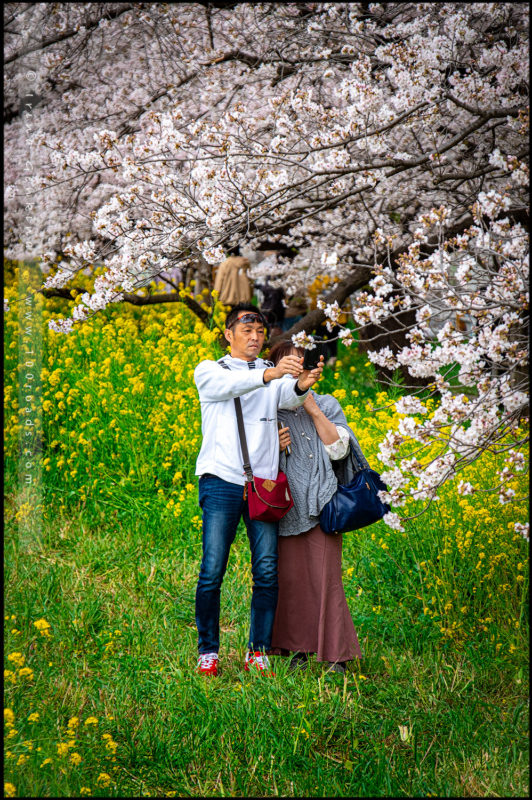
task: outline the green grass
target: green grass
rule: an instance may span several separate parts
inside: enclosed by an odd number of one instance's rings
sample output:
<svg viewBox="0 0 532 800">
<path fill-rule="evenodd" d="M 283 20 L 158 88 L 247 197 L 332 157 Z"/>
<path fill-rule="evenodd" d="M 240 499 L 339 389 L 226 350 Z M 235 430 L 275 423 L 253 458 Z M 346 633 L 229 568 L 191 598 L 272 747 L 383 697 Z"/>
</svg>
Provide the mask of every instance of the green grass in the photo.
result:
<svg viewBox="0 0 532 800">
<path fill-rule="evenodd" d="M 73 796 L 84 786 L 103 796 L 164 795 L 174 791 L 179 796 L 519 796 L 527 793 L 527 745 L 526 674 L 522 658 L 495 655 L 487 642 L 475 641 L 460 650 L 435 642 L 432 628 L 398 605 L 402 587 L 388 579 L 400 580 L 400 570 L 376 582 L 368 569 L 374 546 L 368 531 L 346 540 L 344 564 L 358 560 L 356 579 L 346 581 L 346 593 L 364 653 L 363 662 L 345 676 L 327 675 L 315 661 L 308 672 L 295 677 L 288 672 L 286 659 L 275 658 L 276 678 L 268 679 L 243 673 L 251 588 L 247 539 L 240 529 L 223 586 L 221 674 L 217 680 L 195 676 L 196 642 L 194 595 L 201 549 L 199 535 L 190 538 L 186 517 L 176 524 L 147 518 L 85 520 L 83 512 L 47 521 L 41 536 L 19 547 L 13 505 L 9 503 L 6 545 L 6 614 L 16 616 L 7 623 L 6 653 L 23 652 L 35 678 L 6 685 L 6 702 L 14 710 L 16 735 L 5 743 L 14 756 L 6 760 L 6 780 L 11 780 L 20 796 Z M 57 754 L 57 742 L 66 741 L 66 725 L 72 716 L 80 717 L 82 731 L 70 752 L 77 752 L 83 760 L 76 767 Z M 43 637 L 31 623 L 43 617 L 51 624 L 52 638 Z M 105 748 L 104 732 L 118 745 L 114 762 Z M 111 775 L 112 783 L 106 790 L 95 783 L 100 773 Z M 23 752 L 30 758 L 22 767 L 12 766 Z M 90 715 L 99 719 L 95 729 L 82 723 Z M 26 721 L 32 711 L 41 714 L 37 724 Z M 372 609 L 379 604 L 387 609 L 377 616 Z M 409 728 L 401 739 L 399 725 Z M 53 763 L 39 767 L 48 756 Z"/>
<path fill-rule="evenodd" d="M 244 529 L 239 529 L 222 589 L 220 676 L 209 680 L 195 674 L 197 635 L 194 620 L 194 598 L 202 550 L 194 464 L 199 441 L 199 411 L 195 390 L 190 391 L 192 365 L 214 345 L 200 336 L 188 311 L 181 306 L 168 309 L 110 309 L 91 327 L 66 337 L 43 335 L 42 397 L 48 405 L 42 419 L 42 483 L 26 508 L 17 478 L 17 322 L 12 311 L 7 318 L 5 605 L 5 793 L 32 797 L 107 796 L 522 796 L 528 793 L 528 666 L 527 544 L 511 527 L 523 514 L 476 497 L 458 501 L 452 492 L 399 536 L 380 523 L 344 537 L 344 587 L 363 652 L 362 662 L 351 664 L 346 676 L 328 674 L 313 659 L 307 673 L 290 674 L 285 659 L 274 658 L 276 677 L 267 679 L 243 671 L 251 594 L 250 553 Z M 356 414 L 368 399 L 380 405 L 373 370 L 362 355 L 340 349 L 339 364 L 326 370 L 319 391 L 345 391 L 341 401 L 368 446 L 391 421 L 386 412 Z M 479 477 L 490 472 L 489 462 L 475 469 Z M 49 624 L 49 637 L 34 624 L 41 620 Z"/>
</svg>

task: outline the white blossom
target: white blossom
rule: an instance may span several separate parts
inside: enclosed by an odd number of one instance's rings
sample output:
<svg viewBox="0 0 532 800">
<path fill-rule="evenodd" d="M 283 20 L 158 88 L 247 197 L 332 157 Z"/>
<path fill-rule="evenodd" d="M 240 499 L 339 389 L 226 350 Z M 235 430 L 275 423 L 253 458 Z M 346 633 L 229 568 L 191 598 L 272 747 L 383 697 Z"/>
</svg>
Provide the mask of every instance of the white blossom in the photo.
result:
<svg viewBox="0 0 532 800">
<path fill-rule="evenodd" d="M 528 7 L 524 4 L 489 4 L 489 27 L 479 4 L 433 4 L 371 6 L 312 3 L 312 15 L 299 14 L 293 4 L 275 4 L 265 16 L 248 2 L 204 16 L 191 4 L 134 4 L 115 19 L 106 17 L 106 4 L 58 4 L 53 15 L 41 4 L 21 4 L 5 35 L 5 108 L 17 109 L 26 89 L 24 49 L 37 29 L 42 43 L 54 37 L 55 46 L 35 51 L 35 92 L 44 98 L 29 115 L 7 114 L 5 125 L 5 255 L 15 259 L 41 259 L 44 288 L 54 291 L 75 286 L 78 273 L 94 279 L 93 288 L 75 301 L 71 320 L 55 320 L 51 329 L 64 332 L 149 282 L 169 265 L 189 273 L 205 261 L 214 267 L 235 247 L 280 249 L 274 265 L 257 264 L 252 279 L 268 276 L 291 297 L 319 286 L 317 300 L 329 330 L 349 312 L 356 331 L 343 324 L 337 337 L 347 345 L 361 337 L 381 380 L 400 377 L 399 430 L 385 433 L 377 456 L 397 483 L 388 493 L 391 504 L 437 499 L 439 487 L 501 439 L 510 450 L 493 484 L 500 480 L 502 502 L 519 501 L 508 486 L 527 467 L 525 435 L 517 429 L 528 419 L 528 231 L 514 218 L 528 208 L 527 99 L 521 89 L 528 79 Z M 293 343 L 313 349 L 311 330 L 292 336 Z M 416 398 L 420 385 L 432 396 L 431 405 Z M 344 287 L 356 286 L 347 313 Z M 145 64 L 158 64 L 156 87 Z M 483 176 L 460 183 L 462 174 Z M 253 64 L 240 57 L 253 52 Z"/>
<path fill-rule="evenodd" d="M 394 512 L 389 512 L 384 515 L 383 520 L 389 527 L 402 533 L 404 530 L 400 516 Z"/>
<path fill-rule="evenodd" d="M 529 523 L 522 523 L 516 522 L 514 525 L 515 532 L 521 534 L 525 540 L 529 541 Z"/>
<path fill-rule="evenodd" d="M 308 335 L 303 331 L 293 335 L 291 338 L 294 347 L 300 348 L 304 348 L 310 350 L 315 349 L 316 345 L 314 337 L 312 335 Z"/>
<path fill-rule="evenodd" d="M 58 320 L 50 320 L 48 324 L 49 325 L 49 329 L 55 332 L 60 333 L 68 334 L 72 329 L 74 323 L 73 319 L 60 319 Z"/>
</svg>

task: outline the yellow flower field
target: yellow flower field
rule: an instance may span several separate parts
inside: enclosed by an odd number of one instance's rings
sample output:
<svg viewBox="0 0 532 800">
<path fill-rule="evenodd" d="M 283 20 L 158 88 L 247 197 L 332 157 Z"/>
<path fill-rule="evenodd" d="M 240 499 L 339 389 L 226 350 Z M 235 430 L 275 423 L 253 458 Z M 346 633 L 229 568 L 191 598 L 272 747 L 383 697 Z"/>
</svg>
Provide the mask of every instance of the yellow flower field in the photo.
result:
<svg viewBox="0 0 532 800">
<path fill-rule="evenodd" d="M 5 290 L 10 307 L 5 317 L 5 456 L 8 520 L 4 665 L 6 797 L 37 791 L 64 796 L 134 796 L 145 791 L 162 795 L 215 793 L 226 796 L 233 768 L 229 762 L 223 787 L 211 773 L 215 757 L 190 738 L 190 752 L 159 740 L 179 729 L 181 737 L 193 737 L 203 696 L 188 675 L 187 658 L 194 659 L 194 596 L 201 546 L 201 513 L 197 503 L 195 463 L 201 439 L 201 417 L 192 371 L 201 359 L 221 356 L 216 330 L 207 330 L 183 303 L 136 308 L 116 305 L 65 336 L 49 331 L 47 321 L 65 313 L 66 301 L 35 298 L 33 315 L 39 319 L 40 380 L 27 396 L 20 389 L 20 344 L 26 333 L 17 307 L 18 279 L 16 267 Z M 368 691 L 388 707 L 378 692 L 401 667 L 404 651 L 412 664 L 436 651 L 439 666 L 410 675 L 394 701 L 400 709 L 389 722 L 399 749 L 411 746 L 399 731 L 413 731 L 400 696 L 458 658 L 488 658 L 490 672 L 501 668 L 515 687 L 523 680 L 522 664 L 527 644 L 528 545 L 516 525 L 527 520 L 526 502 L 499 504 L 497 494 L 480 492 L 459 498 L 455 482 L 442 487 L 439 501 L 397 533 L 381 523 L 343 537 L 344 586 L 366 656 L 338 694 L 325 681 L 311 690 L 302 682 L 299 701 L 271 699 L 272 715 L 285 703 L 299 716 L 311 705 L 316 724 L 296 715 L 282 729 L 290 739 L 285 752 L 311 754 L 330 777 L 344 762 L 329 745 Z M 379 441 L 400 422 L 388 394 L 371 385 L 372 371 L 354 349 L 342 349 L 334 371 L 328 369 L 318 390 L 334 392 L 372 467 L 383 471 L 377 456 Z M 246 537 L 236 541 L 224 589 L 228 612 L 221 626 L 234 652 L 244 640 L 251 581 Z M 227 718 L 240 718 L 239 729 L 248 724 L 264 693 L 252 695 L 229 666 Z M 21 443 L 27 416 L 36 422 L 35 450 L 39 479 L 32 496 L 20 491 Z M 497 457 L 487 453 L 461 475 L 480 489 L 489 488 Z M 162 789 L 157 780 L 163 765 L 179 762 L 179 792 L 167 773 Z M 175 686 L 180 713 L 169 723 L 167 694 Z M 397 786 L 408 786 L 408 760 L 397 765 Z M 526 493 L 527 474 L 514 482 L 517 498 Z M 346 741 L 363 743 L 363 735 L 345 730 Z M 245 787 L 255 793 L 261 788 L 251 773 Z M 276 793 L 265 766 L 260 780 Z M 291 794 L 289 779 L 282 778 L 283 794 Z M 356 771 L 356 757 L 349 755 L 350 775 Z M 326 738 L 328 713 L 336 721 Z M 350 784 L 344 781 L 335 793 L 348 793 Z M 375 719 L 375 731 L 383 724 L 382 710 Z M 216 320 L 222 322 L 224 308 L 217 305 Z M 33 524 L 39 534 L 25 539 Z M 463 729 L 462 749 L 471 736 Z M 136 762 L 139 746 L 145 760 Z"/>
<path fill-rule="evenodd" d="M 53 509 L 72 514 L 88 502 L 116 511 L 189 517 L 190 535 L 198 536 L 202 526 L 196 503 L 195 459 L 201 442 L 201 419 L 192 370 L 201 359 L 220 357 L 216 330 L 210 331 L 181 303 L 137 309 L 124 306 L 112 308 L 65 336 L 48 330 L 47 323 L 64 304 L 37 296 L 44 331 L 41 379 L 42 383 L 43 503 L 45 515 Z M 391 557 L 396 546 L 409 547 L 415 531 L 423 530 L 424 541 L 430 542 L 430 557 L 415 564 L 416 583 L 412 588 L 421 608 L 442 636 L 461 642 L 472 632 L 485 632 L 499 649 L 508 645 L 490 611 L 492 601 L 506 610 L 504 628 L 519 630 L 518 606 L 527 578 L 526 554 L 522 537 L 513 526 L 526 521 L 525 503 L 499 504 L 497 494 L 479 492 L 468 497 L 457 497 L 455 482 L 444 486 L 430 513 L 413 522 L 408 533 L 400 534 L 379 523 L 369 534 L 377 546 Z M 378 444 L 388 430 L 396 428 L 401 416 L 389 409 L 373 411 L 391 403 L 385 392 L 379 392 L 374 402 L 359 397 L 359 391 L 347 389 L 354 353 L 345 350 L 330 381 L 343 384 L 333 391 L 373 467 L 379 471 Z M 8 374 L 5 391 L 5 440 L 8 457 L 15 458 L 20 431 L 16 377 L 18 319 L 14 307 L 17 288 L 15 280 L 6 293 L 13 306 L 6 319 Z M 476 486 L 488 489 L 496 458 L 488 453 L 463 473 Z M 526 474 L 513 482 L 519 496 L 526 495 Z M 223 320 L 223 307 L 216 307 L 216 320 Z M 417 510 L 413 502 L 405 510 L 411 513 Z M 464 582 L 470 587 L 464 599 Z M 47 636 L 46 626 L 38 629 Z"/>
</svg>

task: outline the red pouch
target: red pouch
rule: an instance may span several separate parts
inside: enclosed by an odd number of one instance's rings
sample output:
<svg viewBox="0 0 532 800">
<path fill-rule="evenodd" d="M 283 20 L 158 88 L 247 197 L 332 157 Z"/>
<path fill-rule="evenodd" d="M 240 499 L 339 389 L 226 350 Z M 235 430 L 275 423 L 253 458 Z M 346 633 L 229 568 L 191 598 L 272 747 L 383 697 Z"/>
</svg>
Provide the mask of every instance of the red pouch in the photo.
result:
<svg viewBox="0 0 532 800">
<path fill-rule="evenodd" d="M 254 476 L 251 469 L 240 397 L 235 397 L 234 402 L 246 481 L 244 488 L 244 499 L 247 498 L 249 514 L 251 519 L 269 522 L 278 522 L 294 505 L 290 491 L 287 478 L 284 472 L 279 471 L 276 479 L 264 479 Z M 219 361 L 221 368 L 230 369 L 225 363 Z"/>
<path fill-rule="evenodd" d="M 276 480 L 262 479 L 255 476 L 245 484 L 244 495 L 247 499 L 250 518 L 262 521 L 276 522 L 282 518 L 294 505 L 285 472 L 279 471 Z"/>
</svg>

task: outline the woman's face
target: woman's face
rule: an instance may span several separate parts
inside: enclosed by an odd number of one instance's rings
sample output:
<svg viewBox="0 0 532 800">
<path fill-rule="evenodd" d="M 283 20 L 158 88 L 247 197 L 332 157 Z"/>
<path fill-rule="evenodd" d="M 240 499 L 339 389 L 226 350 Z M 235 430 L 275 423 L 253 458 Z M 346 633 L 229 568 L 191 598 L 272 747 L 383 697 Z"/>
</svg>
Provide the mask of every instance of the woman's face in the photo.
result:
<svg viewBox="0 0 532 800">
<path fill-rule="evenodd" d="M 300 357 L 300 354 L 294 346 L 290 350 L 285 353 L 283 357 L 286 356 L 293 356 Z M 277 365 L 281 359 L 278 355 L 275 361 L 275 365 Z"/>
</svg>

